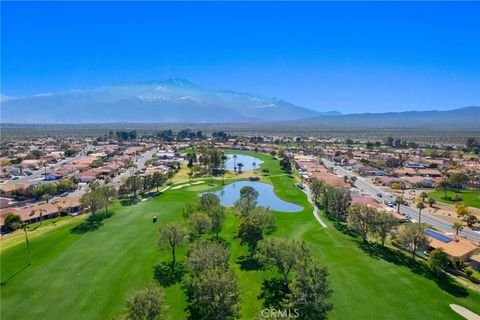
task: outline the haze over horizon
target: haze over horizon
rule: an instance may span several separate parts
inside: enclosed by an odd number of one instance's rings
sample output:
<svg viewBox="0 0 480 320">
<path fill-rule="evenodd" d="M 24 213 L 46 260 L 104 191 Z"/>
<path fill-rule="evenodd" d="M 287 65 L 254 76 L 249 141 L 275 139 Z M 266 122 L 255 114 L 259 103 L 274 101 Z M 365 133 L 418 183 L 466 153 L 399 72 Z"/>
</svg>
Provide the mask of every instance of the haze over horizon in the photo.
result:
<svg viewBox="0 0 480 320">
<path fill-rule="evenodd" d="M 90 89 L 120 82 L 141 82 L 178 77 L 188 79 L 204 88 L 214 90 L 231 90 L 278 98 L 300 106 L 320 111 L 336 110 L 345 113 L 382 112 L 419 110 L 448 110 L 480 104 L 480 22 L 476 18 L 480 13 L 480 3 L 324 3 L 165 3 L 159 2 L 133 3 L 73 3 L 65 2 L 41 3 L 2 2 L 1 7 L 1 94 L 9 96 L 24 96 L 52 92 L 56 93 L 76 89 Z"/>
</svg>

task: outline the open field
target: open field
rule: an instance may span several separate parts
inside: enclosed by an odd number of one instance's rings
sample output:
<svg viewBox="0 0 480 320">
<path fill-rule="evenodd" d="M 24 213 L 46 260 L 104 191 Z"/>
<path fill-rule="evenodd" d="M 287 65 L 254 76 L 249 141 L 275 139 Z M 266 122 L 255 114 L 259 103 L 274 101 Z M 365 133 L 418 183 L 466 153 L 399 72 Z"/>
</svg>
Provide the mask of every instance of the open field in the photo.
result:
<svg viewBox="0 0 480 320">
<path fill-rule="evenodd" d="M 408 141 L 414 141 L 420 143 L 436 143 L 440 141 L 447 144 L 453 144 L 464 145 L 466 138 L 471 137 L 480 138 L 480 132 L 474 128 L 440 128 L 436 127 L 430 128 L 421 127 L 417 128 L 407 127 L 377 128 L 353 127 L 336 127 L 320 125 L 293 125 L 288 123 L 189 123 L 187 127 L 193 131 L 199 130 L 205 133 L 211 133 L 215 131 L 224 131 L 232 135 L 270 135 L 290 137 L 301 136 L 314 136 L 325 139 L 345 139 L 350 138 L 360 140 L 381 141 L 387 137 L 392 136 Z M 108 134 L 110 130 L 116 131 L 121 130 L 135 130 L 142 135 L 155 134 L 162 130 L 171 129 L 175 131 L 185 129 L 185 123 L 116 123 L 82 124 L 10 124 L 6 123 L 1 126 L 0 131 L 2 139 L 15 138 L 36 137 L 48 135 L 59 137 L 85 137 L 100 136 Z"/>
<path fill-rule="evenodd" d="M 33 265 L 26 268 L 25 244 L 21 242 L 4 248 L 3 244 L 10 236 L 2 239 L 1 257 L 2 261 L 1 279 L 7 283 L 1 289 L 1 319 L 110 319 L 121 314 L 124 307 L 123 301 L 129 291 L 154 281 L 154 268 L 162 262 L 171 260 L 169 253 L 160 251 L 157 242 L 159 225 L 174 220 L 182 221 L 182 207 L 200 192 L 220 188 L 221 180 L 213 180 L 213 186 L 206 183 L 165 192 L 160 196 L 129 206 L 115 205 L 112 209 L 115 215 L 103 221 L 103 225 L 96 230 L 83 233 L 71 232 L 73 226 L 81 224 L 81 220 L 57 226 L 32 238 L 31 243 Z M 326 217 L 322 217 L 329 227 L 321 228 L 312 214 L 312 209 L 303 193 L 294 186 L 294 178 L 282 174 L 277 161 L 269 156 L 249 153 L 265 161 L 262 166 L 270 169 L 271 177 L 262 177 L 263 181 L 272 183 L 278 196 L 285 200 L 301 204 L 305 209 L 299 213 L 277 213 L 277 229 L 272 236 L 300 239 L 307 243 L 313 255 L 328 267 L 333 295 L 332 301 L 334 306 L 329 319 L 463 319 L 449 308 L 449 304 L 458 304 L 480 314 L 480 295 L 449 281 L 437 282 L 424 274 L 421 265 L 411 263 L 407 256 L 395 250 L 379 251 L 377 247 L 362 247 L 358 239 L 350 237 L 335 227 Z M 240 313 L 242 319 L 249 320 L 254 319 L 261 309 L 263 301 L 259 298 L 263 281 L 279 275 L 271 271 L 241 268 L 241 257 L 247 255 L 247 248 L 234 239 L 239 219 L 229 211 L 221 236 L 231 243 L 231 265 L 237 274 L 241 292 Z M 168 313 L 170 319 L 185 319 L 187 302 L 180 282 L 166 288 L 167 302 L 170 306 Z M 183 246 L 177 256 L 182 260 L 188 246 Z M 159 218 L 158 224 L 152 224 L 151 219 L 154 214 Z"/>
<path fill-rule="evenodd" d="M 437 191 L 429 192 L 429 196 L 433 197 L 437 201 L 442 202 L 450 204 L 455 204 L 455 202 L 451 199 L 456 195 L 460 196 L 463 200 L 459 201 L 463 203 L 467 206 L 478 208 L 480 208 L 480 190 L 463 190 L 459 193 L 449 190 L 447 192 L 447 196 L 445 199 L 445 194 L 443 190 L 435 190 Z"/>
</svg>

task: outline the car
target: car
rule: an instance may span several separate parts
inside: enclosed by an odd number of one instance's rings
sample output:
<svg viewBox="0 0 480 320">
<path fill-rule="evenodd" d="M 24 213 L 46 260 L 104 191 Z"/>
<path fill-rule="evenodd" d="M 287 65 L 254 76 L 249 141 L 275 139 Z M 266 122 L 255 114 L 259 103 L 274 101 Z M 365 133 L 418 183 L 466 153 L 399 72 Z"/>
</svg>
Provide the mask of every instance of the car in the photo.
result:
<svg viewBox="0 0 480 320">
<path fill-rule="evenodd" d="M 376 195 L 381 198 L 382 197 L 382 193 L 377 193 Z"/>
<path fill-rule="evenodd" d="M 10 179 L 14 180 L 18 180 L 19 178 L 19 176 L 12 176 L 12 178 Z"/>
<path fill-rule="evenodd" d="M 302 184 L 298 183 L 297 186 L 299 188 L 303 190 L 305 188 Z"/>
<path fill-rule="evenodd" d="M 68 192 L 63 192 L 65 193 L 60 194 L 60 197 L 64 197 L 68 196 Z"/>
</svg>

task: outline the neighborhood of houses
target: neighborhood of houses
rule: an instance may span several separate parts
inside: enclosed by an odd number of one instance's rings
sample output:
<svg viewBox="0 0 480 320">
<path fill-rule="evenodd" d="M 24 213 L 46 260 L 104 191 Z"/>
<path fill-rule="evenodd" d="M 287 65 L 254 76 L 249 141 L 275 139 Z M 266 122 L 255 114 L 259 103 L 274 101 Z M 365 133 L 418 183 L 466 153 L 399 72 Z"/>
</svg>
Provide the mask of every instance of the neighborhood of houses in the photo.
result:
<svg viewBox="0 0 480 320">
<path fill-rule="evenodd" d="M 352 204 L 362 204 L 391 212 L 400 222 L 411 220 L 409 216 L 399 211 L 396 203 L 380 199 L 375 195 L 355 186 L 356 179 L 363 179 L 392 197 L 401 196 L 404 201 L 401 205 L 415 208 L 415 203 L 420 196 L 434 191 L 453 175 L 463 175 L 469 178 L 451 187 L 477 191 L 480 187 L 480 163 L 478 155 L 463 155 L 457 152 L 434 151 L 417 148 L 378 148 L 327 141 L 311 148 L 312 138 L 302 145 L 297 138 L 278 143 L 278 137 L 227 137 L 223 133 L 200 141 L 192 136 L 179 139 L 164 139 L 160 136 L 141 139 L 116 139 L 80 138 L 59 139 L 48 137 L 23 140 L 8 140 L 2 142 L 0 181 L 0 223 L 2 233 L 9 231 L 4 228 L 4 217 L 10 213 L 20 216 L 24 222 L 33 223 L 62 215 L 77 215 L 82 213 L 80 198 L 95 183 L 110 185 L 118 189 L 124 180 L 131 175 L 148 175 L 158 172 L 164 174 L 187 164 L 187 156 L 184 150 L 194 147 L 196 143 L 206 143 L 222 150 L 245 150 L 275 154 L 283 153 L 287 155 L 304 182 L 316 178 L 331 186 L 350 189 L 352 194 Z M 442 248 L 452 259 L 467 263 L 475 270 L 480 270 L 480 244 L 478 240 L 465 238 L 460 234 L 431 229 L 428 234 L 430 249 Z M 425 211 L 439 218 L 475 231 L 478 224 L 465 225 L 455 211 L 455 204 L 432 200 Z M 324 159 L 352 173 L 349 177 L 341 174 L 325 163 Z M 472 206 L 468 209 L 476 219 L 480 218 L 480 208 Z M 55 183 L 55 188 L 45 187 Z"/>
</svg>

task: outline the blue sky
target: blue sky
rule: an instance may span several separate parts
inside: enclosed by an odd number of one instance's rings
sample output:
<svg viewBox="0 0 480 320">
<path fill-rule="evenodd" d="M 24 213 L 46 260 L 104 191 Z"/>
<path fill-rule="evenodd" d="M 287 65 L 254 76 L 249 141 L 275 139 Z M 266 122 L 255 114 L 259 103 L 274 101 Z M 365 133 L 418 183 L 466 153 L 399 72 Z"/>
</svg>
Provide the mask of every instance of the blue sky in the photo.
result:
<svg viewBox="0 0 480 320">
<path fill-rule="evenodd" d="M 299 105 L 319 110 L 337 110 L 345 113 L 414 110 L 448 109 L 480 104 L 480 2 L 308 2 L 300 3 L 278 2 L 205 3 L 193 2 L 138 2 L 49 2 L 1 2 L 1 92 L 6 95 L 18 96 L 75 89 L 92 88 L 117 82 L 159 80 L 174 77 L 186 78 L 208 89 L 225 89 L 277 97 Z"/>
</svg>

